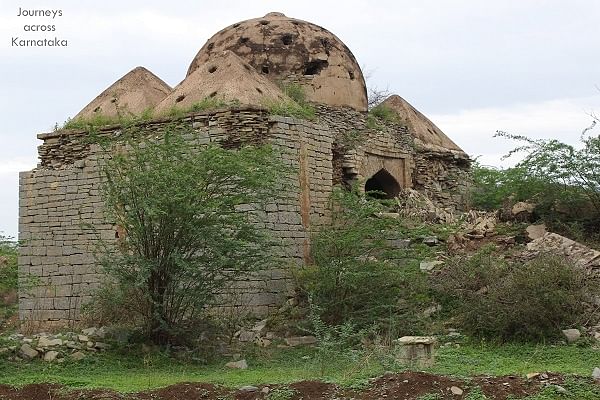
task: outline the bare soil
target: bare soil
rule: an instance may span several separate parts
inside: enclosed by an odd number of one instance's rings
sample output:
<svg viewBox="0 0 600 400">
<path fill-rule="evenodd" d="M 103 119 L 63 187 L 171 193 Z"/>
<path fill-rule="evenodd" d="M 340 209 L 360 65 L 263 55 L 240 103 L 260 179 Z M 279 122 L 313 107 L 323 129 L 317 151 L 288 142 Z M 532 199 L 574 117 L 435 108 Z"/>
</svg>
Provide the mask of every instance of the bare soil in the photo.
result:
<svg viewBox="0 0 600 400">
<path fill-rule="evenodd" d="M 360 400 L 383 399 L 415 400 L 426 394 L 436 394 L 443 399 L 463 399 L 473 390 L 478 387 L 489 399 L 502 400 L 509 398 L 521 398 L 537 393 L 546 383 L 559 384 L 564 380 L 558 375 L 552 375 L 544 379 L 537 377 L 530 380 L 514 376 L 492 377 L 476 377 L 469 381 L 451 377 L 419 372 L 405 372 L 396 374 L 388 374 L 372 380 L 369 385 L 361 389 L 344 389 L 334 384 L 317 381 L 304 381 L 286 385 L 260 385 L 255 391 L 243 391 L 205 383 L 181 383 L 156 390 L 125 394 L 105 389 L 81 390 L 73 390 L 60 385 L 50 384 L 32 384 L 17 388 L 0 384 L 0 399 L 5 400 L 138 400 L 216 400 L 221 399 L 253 400 L 266 399 L 269 393 L 279 389 L 291 389 L 289 400 L 352 399 Z M 462 394 L 454 394 L 451 389 L 454 386 L 463 390 Z"/>
</svg>

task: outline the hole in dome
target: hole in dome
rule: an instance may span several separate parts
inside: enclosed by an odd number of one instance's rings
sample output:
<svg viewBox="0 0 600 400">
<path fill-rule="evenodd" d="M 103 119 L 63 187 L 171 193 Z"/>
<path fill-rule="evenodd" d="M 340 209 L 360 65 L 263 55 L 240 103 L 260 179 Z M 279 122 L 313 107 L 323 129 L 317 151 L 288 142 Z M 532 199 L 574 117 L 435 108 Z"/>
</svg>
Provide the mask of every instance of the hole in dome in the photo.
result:
<svg viewBox="0 0 600 400">
<path fill-rule="evenodd" d="M 247 37 L 240 37 L 239 42 L 243 44 L 246 44 L 249 40 L 249 38 Z"/>
<path fill-rule="evenodd" d="M 262 25 L 268 25 L 270 22 L 266 20 L 261 20 L 260 23 Z"/>
<path fill-rule="evenodd" d="M 324 60 L 313 60 L 305 64 L 304 73 L 304 75 L 316 75 L 320 74 L 321 71 L 328 66 L 328 61 Z"/>
<path fill-rule="evenodd" d="M 293 37 L 292 35 L 288 33 L 289 34 L 284 34 L 282 37 L 282 41 L 284 45 L 290 45 L 292 43 Z"/>
<path fill-rule="evenodd" d="M 251 67 L 247 64 L 243 64 L 244 68 L 249 71 L 251 71 Z"/>
<path fill-rule="evenodd" d="M 240 26 L 240 24 L 238 23 L 236 23 L 232 25 L 234 26 L 232 27 L 236 28 Z"/>
<path fill-rule="evenodd" d="M 394 199 L 399 193 L 401 188 L 400 185 L 390 173 L 384 169 L 381 169 L 369 179 L 365 182 L 365 191 L 369 196 L 380 199 Z"/>
<path fill-rule="evenodd" d="M 177 97 L 175 101 L 177 102 L 175 103 L 178 103 L 184 100 L 186 96 L 185 95 L 181 95 Z"/>
<path fill-rule="evenodd" d="M 353 80 L 355 79 L 355 75 L 353 71 L 348 70 L 349 77 L 352 81 Z"/>
<path fill-rule="evenodd" d="M 93 111 L 95 113 L 99 112 L 101 109 L 101 107 L 100 106 L 96 107 Z"/>
<path fill-rule="evenodd" d="M 210 51 L 214 48 L 214 43 L 210 43 L 209 45 L 208 43 L 207 50 Z"/>
<path fill-rule="evenodd" d="M 217 91 L 212 92 L 209 96 L 211 98 L 215 97 L 217 95 Z"/>
<path fill-rule="evenodd" d="M 295 21 L 290 22 L 294 25 L 299 25 L 299 22 Z"/>
<path fill-rule="evenodd" d="M 215 65 L 211 66 L 210 66 L 208 70 L 208 72 L 212 74 L 213 73 L 217 70 L 217 66 L 213 66 Z"/>
<path fill-rule="evenodd" d="M 118 101 L 116 100 L 118 99 L 114 98 L 112 100 L 111 98 L 111 103 L 115 103 Z"/>
<path fill-rule="evenodd" d="M 267 74 L 269 74 L 269 69 L 268 65 L 263 65 L 261 69 L 262 73 Z"/>
<path fill-rule="evenodd" d="M 263 91 L 259 88 L 257 87 L 255 88 L 258 93 L 263 94 Z"/>
</svg>

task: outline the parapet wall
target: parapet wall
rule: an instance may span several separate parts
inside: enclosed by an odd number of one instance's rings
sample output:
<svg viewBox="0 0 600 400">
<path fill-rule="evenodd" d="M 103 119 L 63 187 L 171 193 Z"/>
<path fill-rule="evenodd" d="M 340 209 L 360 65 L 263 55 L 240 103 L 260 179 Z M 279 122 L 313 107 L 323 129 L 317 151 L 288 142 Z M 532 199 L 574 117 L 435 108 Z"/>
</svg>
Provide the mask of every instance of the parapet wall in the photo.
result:
<svg viewBox="0 0 600 400">
<path fill-rule="evenodd" d="M 20 238 L 24 243 L 20 250 L 19 271 L 21 283 L 19 313 L 21 320 L 36 321 L 44 325 L 63 325 L 76 322 L 80 315 L 80 308 L 102 283 L 102 272 L 96 264 L 94 254 L 99 236 L 106 241 L 115 241 L 117 227 L 105 220 L 103 202 L 99 188 L 102 177 L 100 168 L 102 153 L 97 145 L 86 140 L 86 132 L 58 131 L 38 136 L 45 142 L 39 147 L 40 163 L 36 169 L 20 174 L 20 215 L 19 226 Z M 236 291 L 236 303 L 247 305 L 255 314 L 264 314 L 282 303 L 291 288 L 289 268 L 302 263 L 307 259 L 310 247 L 310 229 L 327 219 L 327 202 L 332 189 L 332 147 L 334 139 L 327 128 L 310 122 L 284 117 L 271 116 L 263 109 L 246 108 L 217 111 L 192 115 L 175 122 L 193 127 L 194 137 L 188 139 L 196 144 L 217 143 L 224 147 L 234 147 L 241 143 L 271 143 L 292 172 L 283 178 L 286 190 L 279 202 L 268 205 L 264 217 L 265 226 L 281 244 L 279 251 L 281 268 L 246 277 L 241 281 L 232 283 L 230 287 Z M 148 134 L 160 134 L 162 128 L 174 122 L 165 120 L 145 124 L 139 127 Z M 120 133 L 120 126 L 101 129 L 97 134 L 116 138 Z"/>
</svg>

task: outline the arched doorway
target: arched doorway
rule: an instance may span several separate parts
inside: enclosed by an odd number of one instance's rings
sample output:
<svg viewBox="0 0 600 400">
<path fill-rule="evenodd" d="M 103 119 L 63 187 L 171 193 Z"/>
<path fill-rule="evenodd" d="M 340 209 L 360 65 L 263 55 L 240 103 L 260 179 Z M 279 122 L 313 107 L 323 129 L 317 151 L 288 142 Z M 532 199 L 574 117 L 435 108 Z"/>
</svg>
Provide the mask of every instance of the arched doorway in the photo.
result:
<svg viewBox="0 0 600 400">
<path fill-rule="evenodd" d="M 401 186 L 390 173 L 384 169 L 381 169 L 365 182 L 365 192 L 380 192 L 378 193 L 371 193 L 371 195 L 377 198 L 388 199 L 394 199 L 400 192 Z"/>
</svg>

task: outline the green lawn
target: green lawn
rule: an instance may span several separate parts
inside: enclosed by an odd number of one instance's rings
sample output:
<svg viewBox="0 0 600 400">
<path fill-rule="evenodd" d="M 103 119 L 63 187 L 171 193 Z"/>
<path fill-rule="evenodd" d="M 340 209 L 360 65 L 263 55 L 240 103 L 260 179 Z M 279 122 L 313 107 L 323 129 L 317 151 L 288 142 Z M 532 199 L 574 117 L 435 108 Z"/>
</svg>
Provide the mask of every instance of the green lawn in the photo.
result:
<svg viewBox="0 0 600 400">
<path fill-rule="evenodd" d="M 282 350 L 276 349 L 260 350 L 253 348 L 244 355 L 250 366 L 248 370 L 228 370 L 223 367 L 225 360 L 208 365 L 198 365 L 172 360 L 160 354 L 142 356 L 141 352 L 107 353 L 88 358 L 80 362 L 66 362 L 62 364 L 48 364 L 41 361 L 28 363 L 0 360 L 0 383 L 18 385 L 36 382 L 57 382 L 71 387 L 110 388 L 124 392 L 140 391 L 186 381 L 198 381 L 216 383 L 231 387 L 238 387 L 242 385 L 268 383 L 286 383 L 307 379 L 318 379 L 335 382 L 344 385 L 361 385 L 367 378 L 381 374 L 385 371 L 400 371 L 402 367 L 394 364 L 388 354 L 372 354 L 320 355 L 315 349 L 307 348 Z M 496 346 L 476 344 L 465 344 L 458 348 L 442 348 L 438 350 L 436 364 L 429 372 L 466 377 L 483 374 L 496 375 L 524 375 L 529 372 L 550 371 L 589 377 L 594 366 L 600 366 L 600 350 L 589 347 L 537 345 L 514 345 Z"/>
</svg>

